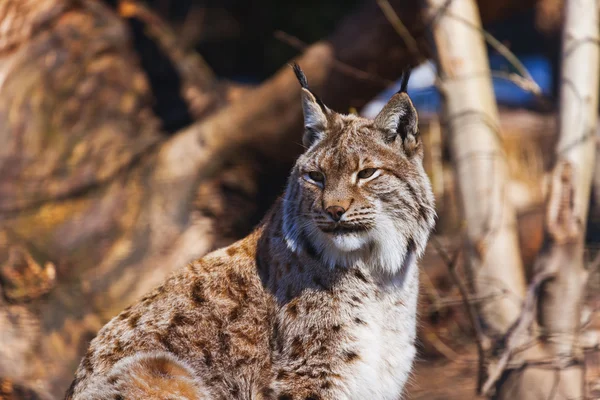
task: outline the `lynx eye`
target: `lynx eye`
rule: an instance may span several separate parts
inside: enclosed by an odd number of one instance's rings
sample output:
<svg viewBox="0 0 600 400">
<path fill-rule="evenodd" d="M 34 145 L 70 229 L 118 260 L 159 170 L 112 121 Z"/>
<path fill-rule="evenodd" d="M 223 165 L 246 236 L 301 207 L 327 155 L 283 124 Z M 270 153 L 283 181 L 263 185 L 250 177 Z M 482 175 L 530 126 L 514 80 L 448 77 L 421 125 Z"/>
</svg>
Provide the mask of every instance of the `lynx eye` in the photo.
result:
<svg viewBox="0 0 600 400">
<path fill-rule="evenodd" d="M 357 177 L 360 179 L 365 179 L 369 178 L 373 176 L 377 170 L 376 168 L 368 168 L 358 172 Z"/>
<path fill-rule="evenodd" d="M 312 171 L 307 173 L 310 179 L 316 182 L 320 183 L 324 182 L 325 177 L 324 177 L 323 173 L 322 173 L 318 171 Z"/>
</svg>

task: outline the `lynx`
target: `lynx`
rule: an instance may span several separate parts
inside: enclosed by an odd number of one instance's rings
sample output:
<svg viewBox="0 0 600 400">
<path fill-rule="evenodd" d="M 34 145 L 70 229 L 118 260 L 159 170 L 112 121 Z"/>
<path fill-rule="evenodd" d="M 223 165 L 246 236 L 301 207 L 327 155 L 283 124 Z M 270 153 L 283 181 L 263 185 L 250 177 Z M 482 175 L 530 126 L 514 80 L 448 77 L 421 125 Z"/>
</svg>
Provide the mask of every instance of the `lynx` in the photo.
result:
<svg viewBox="0 0 600 400">
<path fill-rule="evenodd" d="M 66 397 L 70 399 L 267 399 L 282 400 L 399 399 L 409 376 L 415 354 L 418 277 L 417 259 L 422 255 L 435 219 L 433 195 L 422 165 L 423 147 L 417 128 L 417 113 L 406 91 L 409 73 L 403 74 L 402 87 L 374 120 L 335 113 L 311 92 L 301 68 L 293 66 L 301 85 L 305 132 L 303 141 L 306 151 L 297 159 L 284 193 L 252 234 L 228 247 L 216 251 L 184 267 L 163 284 L 109 322 L 92 341 Z"/>
</svg>

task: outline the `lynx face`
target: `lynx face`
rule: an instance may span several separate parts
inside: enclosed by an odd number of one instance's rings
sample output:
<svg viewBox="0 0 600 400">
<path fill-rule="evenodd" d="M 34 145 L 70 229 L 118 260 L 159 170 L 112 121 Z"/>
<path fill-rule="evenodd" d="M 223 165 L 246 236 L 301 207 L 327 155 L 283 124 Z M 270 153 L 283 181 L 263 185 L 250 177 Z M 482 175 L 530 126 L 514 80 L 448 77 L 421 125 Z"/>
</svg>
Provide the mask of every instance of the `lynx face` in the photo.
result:
<svg viewBox="0 0 600 400">
<path fill-rule="evenodd" d="M 304 144 L 308 149 L 298 160 L 291 175 L 284 202 L 284 231 L 288 245 L 294 251 L 303 250 L 332 266 L 344 266 L 361 260 L 389 272 L 395 272 L 412 257 L 423 251 L 435 217 L 433 198 L 429 181 L 422 167 L 423 149 L 418 133 L 416 111 L 406 93 L 396 94 L 374 121 L 351 115 L 342 115 L 329 110 L 305 87 L 303 93 L 303 105 L 305 120 Z"/>
</svg>

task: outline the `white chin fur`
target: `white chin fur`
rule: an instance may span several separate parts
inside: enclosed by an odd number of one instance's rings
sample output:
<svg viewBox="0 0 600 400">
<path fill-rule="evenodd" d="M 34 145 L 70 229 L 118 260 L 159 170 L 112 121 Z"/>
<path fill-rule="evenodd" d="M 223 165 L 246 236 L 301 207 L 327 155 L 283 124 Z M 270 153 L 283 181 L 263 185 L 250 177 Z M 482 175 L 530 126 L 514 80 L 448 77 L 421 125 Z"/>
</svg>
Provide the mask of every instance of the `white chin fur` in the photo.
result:
<svg viewBox="0 0 600 400">
<path fill-rule="evenodd" d="M 427 237 L 419 237 L 418 232 L 410 232 L 403 224 L 384 216 L 379 216 L 375 227 L 369 231 L 336 235 L 324 233 L 317 228 L 311 230 L 310 238 L 313 244 L 321 250 L 321 255 L 325 263 L 332 266 L 348 266 L 356 262 L 360 261 L 373 268 L 393 274 L 399 272 L 405 264 L 407 253 L 408 238 L 413 237 L 417 240 L 426 241 Z M 408 256 L 418 257 L 419 253 Z"/>
<path fill-rule="evenodd" d="M 360 249 L 367 245 L 368 241 L 368 234 L 361 232 L 359 233 L 348 233 L 339 235 L 339 234 L 331 235 L 333 234 L 326 234 L 326 235 L 333 246 L 338 250 L 342 252 L 352 252 Z"/>
</svg>

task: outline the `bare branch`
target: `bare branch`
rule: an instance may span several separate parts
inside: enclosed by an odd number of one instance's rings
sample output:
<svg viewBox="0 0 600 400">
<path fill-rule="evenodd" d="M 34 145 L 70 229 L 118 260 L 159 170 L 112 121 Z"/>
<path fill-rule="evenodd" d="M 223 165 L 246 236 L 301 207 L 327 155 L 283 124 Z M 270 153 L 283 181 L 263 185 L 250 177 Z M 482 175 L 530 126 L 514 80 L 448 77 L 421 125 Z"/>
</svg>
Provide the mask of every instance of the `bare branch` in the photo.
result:
<svg viewBox="0 0 600 400">
<path fill-rule="evenodd" d="M 521 89 L 531 93 L 537 96 L 541 95 L 541 90 L 535 81 L 521 76 L 517 74 L 513 73 L 508 73 L 500 71 L 492 71 L 492 76 L 498 78 L 503 79 L 509 81 L 513 83 Z"/>
<path fill-rule="evenodd" d="M 521 347 L 526 340 L 531 340 L 532 338 L 529 331 L 536 318 L 537 310 L 537 301 L 539 292 L 542 284 L 548 280 L 555 276 L 555 271 L 549 270 L 543 267 L 534 277 L 528 289 L 519 318 L 507 333 L 503 341 L 505 348 L 496 365 L 481 388 L 481 393 L 486 396 L 490 395 L 492 390 L 506 369 L 513 354 L 517 352 L 518 347 Z"/>
<path fill-rule="evenodd" d="M 487 43 L 506 59 L 519 73 L 521 79 L 528 83 L 522 82 L 519 86 L 538 96 L 542 94 L 541 88 L 539 86 L 532 77 L 528 70 L 514 53 L 487 31 L 478 25 L 475 25 L 470 21 L 455 13 L 450 12 L 449 8 L 451 4 L 451 0 L 449 0 L 436 10 L 436 14 L 431 18 L 430 27 L 434 26 L 442 15 L 452 18 L 462 23 L 481 34 Z"/>
<path fill-rule="evenodd" d="M 332 67 L 338 71 L 346 75 L 357 79 L 376 83 L 385 88 L 393 84 L 395 82 L 359 69 L 335 59 L 333 61 Z M 299 51 L 304 51 L 310 46 L 298 38 L 285 32 L 279 30 L 274 33 L 274 37 L 282 42 L 287 44 Z"/>
<path fill-rule="evenodd" d="M 418 59 L 422 57 L 416 41 L 392 7 L 388 1 L 389 0 L 376 0 L 379 6 L 387 19 L 398 34 L 402 39 L 407 47 L 407 48 L 412 55 L 414 59 Z"/>
<path fill-rule="evenodd" d="M 436 23 L 432 25 L 433 44 L 436 50 L 436 58 L 440 79 L 440 90 L 445 100 L 443 127 L 448 135 L 452 157 L 458 179 L 458 185 L 466 226 L 468 264 L 477 297 L 485 297 L 497 294 L 497 287 L 515 293 L 515 299 L 502 296 L 495 301 L 480 305 L 480 316 L 485 320 L 486 328 L 500 335 L 507 330 L 518 317 L 526 288 L 515 225 L 515 214 L 506 189 L 508 174 L 508 168 L 499 133 L 499 122 L 484 40 L 472 27 L 481 25 L 475 1 L 464 0 L 448 3 L 441 0 L 425 0 L 429 15 L 438 15 Z M 471 23 L 467 24 L 454 18 L 448 18 L 448 13 L 461 16 Z M 447 7 L 442 14 L 438 14 L 441 7 Z M 488 283 L 493 282 L 494 288 Z"/>
<path fill-rule="evenodd" d="M 456 270 L 456 266 L 461 249 L 461 246 L 455 250 L 453 256 L 449 256 L 447 252 L 443 248 L 440 242 L 435 237 L 431 237 L 430 241 L 434 246 L 437 252 L 447 265 L 451 278 L 459 290 L 461 295 L 462 301 L 475 334 L 476 343 L 478 355 L 478 383 L 477 387 L 480 388 L 485 375 L 485 349 L 487 347 L 487 338 L 484 334 L 475 308 L 469 300 L 469 294 L 467 289 L 460 278 Z"/>
</svg>

